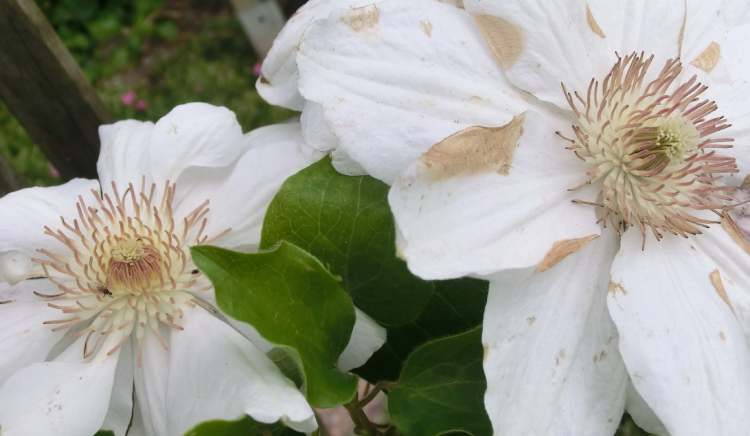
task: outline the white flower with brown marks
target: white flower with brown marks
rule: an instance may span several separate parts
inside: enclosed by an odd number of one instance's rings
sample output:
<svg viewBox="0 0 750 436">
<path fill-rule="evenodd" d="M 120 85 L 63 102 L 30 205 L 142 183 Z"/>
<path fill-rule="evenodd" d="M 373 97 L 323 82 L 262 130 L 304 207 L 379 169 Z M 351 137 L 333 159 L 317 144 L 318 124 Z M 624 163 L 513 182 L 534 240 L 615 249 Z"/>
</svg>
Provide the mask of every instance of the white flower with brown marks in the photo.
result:
<svg viewBox="0 0 750 436">
<path fill-rule="evenodd" d="M 750 68 L 744 51 L 750 32 L 747 3 L 738 1 L 474 0 L 451 4 L 428 0 L 383 0 L 365 7 L 377 8 L 377 25 L 364 32 L 353 31 L 345 19 L 362 10 L 345 6 L 312 24 L 298 43 L 298 96 L 304 101 L 303 132 L 311 142 L 329 142 L 366 172 L 393 185 L 389 200 L 397 222 L 400 252 L 417 275 L 434 280 L 473 275 L 490 277 L 491 290 L 484 321 L 486 407 L 498 434 L 529 435 L 545 434 L 612 435 L 626 407 L 642 426 L 656 433 L 737 435 L 750 429 L 750 329 L 750 268 L 728 211 L 741 201 L 733 192 L 750 170 Z"/>
<path fill-rule="evenodd" d="M 271 346 L 249 327 L 227 319 L 216 309 L 213 286 L 192 262 L 189 246 L 206 243 L 242 250 L 257 248 L 265 209 L 284 179 L 321 157 L 304 144 L 298 123 L 269 126 L 244 135 L 231 110 L 195 103 L 177 107 L 155 124 L 127 120 L 100 128 L 102 151 L 98 163 L 99 181 L 78 179 L 57 187 L 24 189 L 0 198 L 0 365 L 0 432 L 3 436 L 52 434 L 73 436 L 91 435 L 104 428 L 117 434 L 180 435 L 202 421 L 213 419 L 233 419 L 246 414 L 261 422 L 281 421 L 298 430 L 309 432 L 316 428 L 315 416 L 302 395 L 265 354 Z M 359 366 L 382 340 L 383 330 L 376 326 L 346 358 L 350 365 Z"/>
</svg>

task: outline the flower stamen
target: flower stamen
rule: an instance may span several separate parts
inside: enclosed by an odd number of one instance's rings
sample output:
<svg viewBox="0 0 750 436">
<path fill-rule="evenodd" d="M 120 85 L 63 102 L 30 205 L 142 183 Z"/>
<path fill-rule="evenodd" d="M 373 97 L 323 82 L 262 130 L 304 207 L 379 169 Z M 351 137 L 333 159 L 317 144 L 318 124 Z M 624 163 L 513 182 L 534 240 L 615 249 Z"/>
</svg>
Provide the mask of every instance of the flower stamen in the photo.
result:
<svg viewBox="0 0 750 436">
<path fill-rule="evenodd" d="M 155 183 L 147 187 L 143 178 L 138 192 L 130 182 L 122 195 L 113 181 L 109 192 L 92 191 L 95 206 L 91 206 L 79 195 L 76 206 L 77 216 L 71 221 L 61 217 L 61 229 L 55 229 L 45 226 L 44 233 L 62 243 L 63 251 L 37 250 L 41 257 L 34 260 L 60 292 L 49 294 L 35 293 L 66 316 L 43 322 L 54 330 L 71 330 L 75 336 L 84 336 L 83 357 L 89 359 L 101 352 L 108 356 L 116 353 L 132 335 L 139 344 L 147 334 L 153 334 L 166 349 L 167 344 L 160 332 L 160 326 L 180 330 L 184 307 L 194 306 L 193 292 L 210 289 L 209 281 L 193 266 L 189 252 L 189 245 L 204 243 L 225 235 L 230 229 L 219 232 L 216 236 L 207 236 L 209 204 L 206 200 L 180 220 L 174 218 L 175 184 L 166 181 L 159 197 Z"/>
<path fill-rule="evenodd" d="M 633 53 L 619 59 L 602 81 L 591 79 L 584 99 L 578 92 L 571 93 L 562 85 L 566 100 L 576 116 L 572 138 L 558 133 L 577 157 L 588 164 L 588 178 L 581 186 L 595 183 L 601 187 L 599 200 L 587 203 L 601 208 L 603 217 L 619 230 L 636 225 L 644 236 L 648 229 L 660 240 L 665 232 L 685 237 L 700 234 L 702 229 L 716 222 L 696 216 L 697 212 L 708 210 L 720 214 L 731 199 L 731 188 L 721 184 L 722 175 L 738 172 L 734 159 L 717 153 L 717 149 L 732 148 L 732 138 L 711 136 L 730 126 L 722 116 L 709 117 L 719 108 L 715 102 L 702 98 L 708 87 L 698 82 L 696 75 L 675 87 L 683 68 L 678 59 L 668 60 L 654 80 L 647 82 L 646 77 L 655 57 L 644 58 L 643 54 Z"/>
</svg>

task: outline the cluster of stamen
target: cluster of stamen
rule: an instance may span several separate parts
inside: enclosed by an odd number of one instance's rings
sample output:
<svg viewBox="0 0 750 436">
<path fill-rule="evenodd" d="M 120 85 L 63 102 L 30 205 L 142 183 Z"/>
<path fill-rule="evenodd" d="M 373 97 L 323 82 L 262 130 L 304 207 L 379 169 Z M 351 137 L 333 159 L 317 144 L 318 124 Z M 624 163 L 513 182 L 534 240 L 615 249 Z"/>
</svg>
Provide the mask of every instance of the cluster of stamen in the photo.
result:
<svg viewBox="0 0 750 436">
<path fill-rule="evenodd" d="M 620 230 L 632 226 L 638 226 L 644 236 L 648 228 L 658 240 L 667 232 L 682 236 L 695 235 L 714 221 L 695 211 L 709 210 L 718 213 L 731 201 L 731 188 L 721 184 L 722 175 L 738 172 L 734 159 L 717 153 L 715 149 L 731 148 L 733 139 L 714 135 L 730 126 L 724 117 L 711 115 L 718 109 L 716 103 L 701 97 L 708 88 L 693 77 L 680 85 L 675 84 L 682 71 L 680 60 L 668 60 L 654 80 L 646 82 L 646 77 L 653 58 L 634 53 L 619 59 L 602 82 L 592 79 L 584 99 L 578 92 L 570 93 L 562 84 L 566 98 L 577 119 L 573 126 L 574 138 L 559 135 L 569 143 L 568 148 L 589 166 L 587 183 L 601 186 L 600 197 L 594 202 L 585 202 L 602 208 L 602 221 L 612 223 Z"/>
<path fill-rule="evenodd" d="M 44 233 L 62 242 L 63 250 L 38 250 L 43 256 L 35 260 L 60 291 L 54 294 L 36 294 L 48 301 L 48 305 L 61 311 L 61 318 L 44 322 L 55 330 L 68 330 L 84 338 L 84 359 L 101 352 L 114 354 L 132 335 L 139 345 L 146 334 L 153 334 L 167 348 L 160 330 L 164 327 L 179 329 L 184 307 L 198 304 L 194 292 L 210 289 L 208 281 L 194 266 L 189 251 L 189 245 L 205 244 L 223 235 L 227 230 L 210 238 L 205 233 L 209 215 L 208 199 L 179 220 L 174 215 L 175 184 L 166 182 L 159 196 L 155 183 L 148 186 L 143 179 L 139 191 L 131 183 L 121 195 L 114 181 L 109 192 L 92 191 L 93 202 L 89 204 L 80 196 L 76 205 L 78 217 L 71 219 L 61 218 L 61 228 L 44 227 Z"/>
</svg>

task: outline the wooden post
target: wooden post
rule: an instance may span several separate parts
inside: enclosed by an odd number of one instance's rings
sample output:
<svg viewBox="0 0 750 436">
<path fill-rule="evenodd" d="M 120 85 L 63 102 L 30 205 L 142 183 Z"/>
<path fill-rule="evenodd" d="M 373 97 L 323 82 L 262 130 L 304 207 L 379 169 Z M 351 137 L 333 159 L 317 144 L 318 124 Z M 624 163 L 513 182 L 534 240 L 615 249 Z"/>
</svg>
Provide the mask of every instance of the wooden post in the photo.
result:
<svg viewBox="0 0 750 436">
<path fill-rule="evenodd" d="M 79 176 L 96 178 L 96 163 L 99 147 L 98 126 L 111 120 L 108 113 L 71 55 L 33 0 L 0 0 L 0 97 L 36 143 L 65 179 Z"/>
<path fill-rule="evenodd" d="M 237 16 L 257 55 L 261 60 L 270 51 L 273 41 L 284 25 L 285 19 L 280 6 L 275 0 L 232 0 Z"/>
</svg>

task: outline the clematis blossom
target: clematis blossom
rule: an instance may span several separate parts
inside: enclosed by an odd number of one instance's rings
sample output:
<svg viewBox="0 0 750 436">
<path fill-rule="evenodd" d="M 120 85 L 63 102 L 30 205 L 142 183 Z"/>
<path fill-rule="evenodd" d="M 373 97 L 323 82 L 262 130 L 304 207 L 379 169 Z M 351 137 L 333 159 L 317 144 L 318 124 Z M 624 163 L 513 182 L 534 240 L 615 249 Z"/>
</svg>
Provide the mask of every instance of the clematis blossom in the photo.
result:
<svg viewBox="0 0 750 436">
<path fill-rule="evenodd" d="M 247 251 L 257 248 L 265 209 L 284 179 L 321 157 L 303 142 L 298 121 L 266 127 L 244 135 L 232 111 L 198 102 L 177 107 L 155 123 L 128 120 L 100 127 L 101 153 L 98 162 L 99 180 L 77 179 L 56 187 L 24 189 L 0 198 L 0 431 L 4 436 L 42 434 L 91 435 L 103 428 L 118 434 L 180 435 L 200 422 L 212 419 L 234 420 L 246 414 L 260 422 L 281 422 L 297 430 L 309 433 L 317 427 L 313 411 L 291 381 L 287 379 L 265 354 L 270 347 L 251 327 L 228 319 L 217 309 L 212 284 L 193 264 L 188 247 L 202 243 Z M 345 370 L 362 364 L 383 342 L 383 330 L 359 313 L 352 346 L 342 354 L 341 365 Z"/>
<path fill-rule="evenodd" d="M 392 185 L 389 200 L 397 222 L 399 250 L 415 274 L 427 279 L 445 279 L 469 275 L 490 278 L 490 293 L 484 319 L 485 371 L 488 387 L 484 402 L 497 434 L 613 435 L 625 409 L 646 429 L 657 434 L 743 434 L 750 425 L 750 311 L 750 270 L 747 266 L 748 246 L 733 211 L 743 201 L 736 190 L 750 171 L 749 65 L 743 49 L 750 34 L 750 18 L 745 2 L 468 0 L 451 4 L 432 0 L 384 1 L 360 7 L 343 6 L 311 21 L 297 44 L 295 81 L 304 104 L 303 133 L 311 143 L 330 142 L 363 171 Z"/>
</svg>

